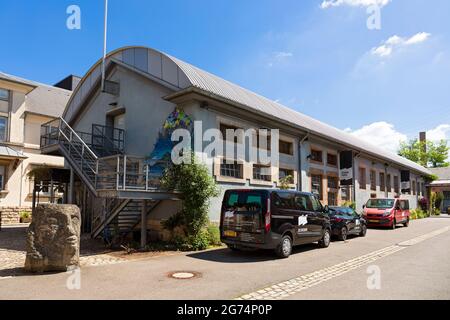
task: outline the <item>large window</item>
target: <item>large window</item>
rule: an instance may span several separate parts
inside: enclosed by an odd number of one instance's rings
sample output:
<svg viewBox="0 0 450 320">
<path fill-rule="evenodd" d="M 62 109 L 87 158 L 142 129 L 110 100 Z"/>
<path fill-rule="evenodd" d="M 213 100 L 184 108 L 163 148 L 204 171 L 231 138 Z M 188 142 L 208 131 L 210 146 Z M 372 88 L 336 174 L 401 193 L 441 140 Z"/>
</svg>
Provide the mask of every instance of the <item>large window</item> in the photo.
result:
<svg viewBox="0 0 450 320">
<path fill-rule="evenodd" d="M 238 143 L 238 137 L 236 134 L 236 130 L 240 129 L 234 126 L 231 126 L 223 124 L 220 124 L 220 130 L 222 134 L 223 141 L 227 141 L 231 142 L 234 141 L 234 143 Z M 227 131 L 231 132 L 229 133 L 231 134 L 227 134 Z M 233 132 L 230 131 L 233 130 Z"/>
<path fill-rule="evenodd" d="M 400 193 L 400 187 L 399 178 L 398 176 L 394 176 L 394 192 L 398 194 Z"/>
<path fill-rule="evenodd" d="M 376 172 L 373 170 L 371 170 L 370 173 L 370 186 L 372 191 L 376 191 Z"/>
<path fill-rule="evenodd" d="M 331 206 L 336 206 L 338 205 L 337 192 L 329 192 L 328 195 L 328 205 Z"/>
<path fill-rule="evenodd" d="M 319 150 L 313 150 L 315 149 L 311 150 L 311 160 L 315 162 L 323 163 L 323 152 Z"/>
<path fill-rule="evenodd" d="M 267 130 L 266 132 L 262 131 L 260 132 L 258 132 L 257 141 L 257 145 L 258 149 L 261 149 L 269 151 L 271 150 L 271 137 L 269 132 Z M 265 146 L 264 143 L 264 139 L 265 141 Z"/>
<path fill-rule="evenodd" d="M 323 190 L 322 179 L 322 175 L 311 175 L 312 191 L 312 193 L 316 195 L 320 200 L 323 200 Z"/>
<path fill-rule="evenodd" d="M 390 192 L 388 193 L 392 192 L 392 177 L 389 173 L 387 176 L 387 184 L 386 182 L 387 188 L 387 192 Z"/>
<path fill-rule="evenodd" d="M 292 185 L 294 182 L 294 172 L 293 170 L 280 168 L 279 171 L 279 178 L 280 180 L 285 178 L 289 177 L 289 181 Z"/>
<path fill-rule="evenodd" d="M 6 167 L 4 166 L 0 166 L 0 191 L 1 191 L 5 189 L 6 179 Z"/>
<path fill-rule="evenodd" d="M 224 160 L 224 161 L 221 165 L 221 176 L 234 178 L 241 179 L 243 178 L 243 165 L 236 162 L 230 164 L 228 163 Z"/>
<path fill-rule="evenodd" d="M 328 176 L 328 188 L 333 189 L 338 189 L 339 187 L 339 181 L 337 177 L 332 176 Z"/>
<path fill-rule="evenodd" d="M 364 191 L 367 187 L 366 170 L 365 168 L 359 168 L 359 181 L 360 189 L 364 189 Z"/>
<path fill-rule="evenodd" d="M 8 90 L 2 89 L 0 87 L 0 100 L 7 101 L 9 101 L 9 92 Z"/>
<path fill-rule="evenodd" d="M 283 154 L 292 155 L 293 155 L 293 143 L 280 140 L 279 143 L 279 152 Z"/>
<path fill-rule="evenodd" d="M 4 117 L 0 117 L 0 142 L 5 142 L 7 138 L 7 132 L 8 122 L 8 118 Z"/>
<path fill-rule="evenodd" d="M 416 185 L 416 181 L 413 181 L 412 184 L 412 195 L 416 195 L 416 187 L 417 189 Z"/>
<path fill-rule="evenodd" d="M 327 153 L 327 164 L 330 166 L 337 166 L 338 164 L 337 155 L 333 154 Z"/>
<path fill-rule="evenodd" d="M 380 191 L 386 191 L 386 184 L 385 177 L 385 173 L 380 172 L 382 173 L 379 174 L 380 184 Z"/>
<path fill-rule="evenodd" d="M 271 173 L 271 167 L 267 166 L 258 165 L 254 165 L 253 168 L 253 179 L 257 180 L 270 182 L 272 180 Z"/>
</svg>

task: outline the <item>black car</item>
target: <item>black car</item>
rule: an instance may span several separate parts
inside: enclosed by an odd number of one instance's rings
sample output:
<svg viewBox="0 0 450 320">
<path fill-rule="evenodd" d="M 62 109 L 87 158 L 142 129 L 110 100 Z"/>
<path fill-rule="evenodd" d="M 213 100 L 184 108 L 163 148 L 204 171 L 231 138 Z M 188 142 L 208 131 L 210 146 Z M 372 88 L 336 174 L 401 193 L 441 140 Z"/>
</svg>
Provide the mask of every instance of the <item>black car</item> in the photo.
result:
<svg viewBox="0 0 450 320">
<path fill-rule="evenodd" d="M 221 239 L 231 250 L 254 249 L 270 249 L 275 251 L 279 257 L 286 258 L 291 255 L 293 246 L 317 242 L 321 248 L 325 248 L 329 246 L 331 238 L 331 226 L 327 211 L 313 194 L 291 191 L 251 189 L 253 190 L 226 190 L 222 206 L 221 219 Z"/>
<path fill-rule="evenodd" d="M 340 241 L 345 241 L 349 235 L 355 235 L 365 237 L 367 232 L 367 221 L 360 215 L 356 211 L 351 208 L 345 207 L 330 207 L 328 211 L 330 217 L 332 229 L 332 235 L 338 237 Z"/>
</svg>

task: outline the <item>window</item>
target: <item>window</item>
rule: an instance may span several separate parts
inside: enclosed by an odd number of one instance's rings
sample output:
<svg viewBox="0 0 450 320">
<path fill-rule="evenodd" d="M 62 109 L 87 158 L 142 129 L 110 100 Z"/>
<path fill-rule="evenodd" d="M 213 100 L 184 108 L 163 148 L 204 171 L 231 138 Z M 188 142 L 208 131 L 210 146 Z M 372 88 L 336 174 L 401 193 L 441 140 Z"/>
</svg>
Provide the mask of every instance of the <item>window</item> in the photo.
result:
<svg viewBox="0 0 450 320">
<path fill-rule="evenodd" d="M 316 162 L 323 163 L 323 152 L 318 150 L 311 150 L 311 160 Z"/>
<path fill-rule="evenodd" d="M 381 173 L 379 174 L 380 182 L 380 191 L 386 191 L 386 184 L 385 177 L 385 173 Z"/>
<path fill-rule="evenodd" d="M 285 169 L 280 168 L 279 171 L 279 180 L 283 179 L 287 177 L 290 177 L 290 183 L 293 184 L 294 182 L 294 172 L 293 170 Z"/>
<path fill-rule="evenodd" d="M 221 175 L 226 177 L 230 177 L 240 179 L 244 178 L 243 177 L 243 165 L 236 162 L 235 162 L 231 164 L 227 163 L 224 159 L 224 161 L 221 165 Z"/>
<path fill-rule="evenodd" d="M 376 191 L 376 172 L 373 170 L 371 170 L 370 173 L 370 183 L 371 189 L 372 191 Z"/>
<path fill-rule="evenodd" d="M 9 91 L 5 89 L 0 89 L 0 100 L 7 101 L 9 101 Z"/>
<path fill-rule="evenodd" d="M 279 143 L 279 152 L 283 154 L 292 155 L 293 155 L 293 143 L 280 140 Z"/>
<path fill-rule="evenodd" d="M 337 192 L 329 192 L 328 195 L 328 205 L 331 206 L 337 206 Z"/>
<path fill-rule="evenodd" d="M 296 196 L 294 193 L 274 193 L 273 197 L 274 203 L 274 205 L 278 208 L 283 209 L 294 210 L 298 206 Z"/>
<path fill-rule="evenodd" d="M 398 194 L 400 193 L 400 189 L 399 185 L 400 185 L 399 181 L 399 177 L 398 176 L 394 176 L 394 192 Z"/>
<path fill-rule="evenodd" d="M 254 165 L 253 168 L 253 179 L 262 181 L 266 181 L 270 182 L 272 180 L 271 177 L 271 167 L 259 165 Z"/>
<path fill-rule="evenodd" d="M 337 164 L 337 155 L 333 154 L 327 153 L 327 164 L 330 166 L 337 166 L 338 162 Z"/>
<path fill-rule="evenodd" d="M 8 118 L 4 117 L 0 117 L 0 142 L 5 142 L 7 138 L 7 134 Z"/>
<path fill-rule="evenodd" d="M 364 168 L 359 168 L 359 179 L 360 189 L 364 189 L 364 191 L 367 187 L 366 174 L 366 169 Z"/>
<path fill-rule="evenodd" d="M 390 192 L 388 193 L 392 192 L 392 184 L 391 180 L 392 178 L 390 174 L 388 174 L 387 177 L 386 186 L 387 184 L 387 192 Z"/>
<path fill-rule="evenodd" d="M 412 195 L 416 195 L 416 187 L 417 189 L 416 185 L 416 181 L 413 181 L 412 184 Z"/>
<path fill-rule="evenodd" d="M 269 151 L 271 150 L 271 137 L 269 132 L 267 131 L 263 132 L 258 132 L 257 141 L 257 145 L 258 149 L 261 149 Z M 263 140 L 267 140 L 266 144 L 264 147 L 263 144 Z"/>
<path fill-rule="evenodd" d="M 349 201 L 351 200 L 350 193 L 350 187 L 348 186 L 343 186 L 341 189 L 341 197 L 342 201 Z"/>
<path fill-rule="evenodd" d="M 329 176 L 328 179 L 328 188 L 333 189 L 338 189 L 339 187 L 339 182 L 337 177 L 335 177 Z"/>
<path fill-rule="evenodd" d="M 222 134 L 223 141 L 234 141 L 234 143 L 238 143 L 238 137 L 236 134 L 236 130 L 240 129 L 236 127 L 223 124 L 220 124 L 220 130 Z M 233 140 L 229 139 L 227 134 L 227 130 L 233 130 Z M 231 138 L 231 135 L 230 136 Z"/>
<path fill-rule="evenodd" d="M 323 200 L 323 195 L 322 188 L 323 190 L 322 181 L 322 175 L 311 175 L 312 187 L 312 193 L 316 195 L 320 200 Z"/>
<path fill-rule="evenodd" d="M 0 191 L 4 190 L 5 189 L 6 177 L 6 167 L 4 166 L 0 166 Z"/>
</svg>

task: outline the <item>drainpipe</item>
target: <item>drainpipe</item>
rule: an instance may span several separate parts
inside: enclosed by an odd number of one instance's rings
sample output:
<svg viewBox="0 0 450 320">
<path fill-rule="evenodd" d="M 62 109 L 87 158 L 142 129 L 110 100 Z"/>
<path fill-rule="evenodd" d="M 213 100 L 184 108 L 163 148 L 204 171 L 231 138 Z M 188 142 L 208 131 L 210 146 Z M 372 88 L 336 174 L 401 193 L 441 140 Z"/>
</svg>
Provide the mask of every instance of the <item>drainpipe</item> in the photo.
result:
<svg viewBox="0 0 450 320">
<path fill-rule="evenodd" d="M 353 197 L 353 201 L 357 206 L 356 195 L 356 174 L 355 159 L 358 158 L 362 154 L 359 152 L 353 156 L 352 164 L 353 178 L 353 184 L 352 189 Z"/>
<path fill-rule="evenodd" d="M 298 191 L 300 191 L 301 192 L 303 187 L 303 183 L 302 172 L 303 174 L 302 167 L 302 146 L 305 141 L 309 138 L 309 133 L 307 133 L 303 139 L 299 142 L 298 149 Z"/>
</svg>

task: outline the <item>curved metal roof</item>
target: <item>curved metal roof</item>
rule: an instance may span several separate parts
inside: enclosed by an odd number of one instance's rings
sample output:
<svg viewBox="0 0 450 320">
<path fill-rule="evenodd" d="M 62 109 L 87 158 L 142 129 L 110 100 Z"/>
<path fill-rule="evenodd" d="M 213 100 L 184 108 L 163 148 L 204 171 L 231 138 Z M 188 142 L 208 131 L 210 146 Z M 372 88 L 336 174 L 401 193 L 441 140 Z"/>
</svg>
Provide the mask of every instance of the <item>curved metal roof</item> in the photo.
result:
<svg viewBox="0 0 450 320">
<path fill-rule="evenodd" d="M 208 93 L 245 107 L 250 110 L 257 112 L 299 128 L 310 133 L 330 140 L 392 163 L 402 166 L 426 175 L 432 174 L 429 170 L 411 161 L 366 142 L 350 134 L 305 115 L 219 77 L 162 52 L 150 48 L 140 47 L 125 47 L 112 52 L 107 57 L 107 62 L 118 61 L 145 73 L 170 85 L 177 90 L 182 90 L 191 87 L 196 87 Z M 93 87 L 99 80 L 101 64 L 100 59 L 89 71 L 79 84 L 69 102 L 63 116 L 69 121 L 77 112 L 78 107 Z"/>
</svg>

